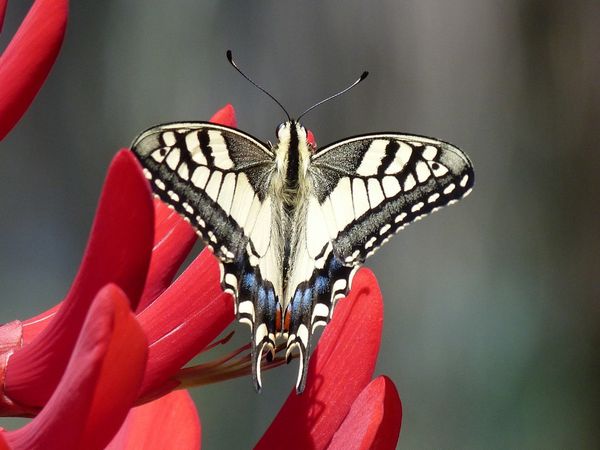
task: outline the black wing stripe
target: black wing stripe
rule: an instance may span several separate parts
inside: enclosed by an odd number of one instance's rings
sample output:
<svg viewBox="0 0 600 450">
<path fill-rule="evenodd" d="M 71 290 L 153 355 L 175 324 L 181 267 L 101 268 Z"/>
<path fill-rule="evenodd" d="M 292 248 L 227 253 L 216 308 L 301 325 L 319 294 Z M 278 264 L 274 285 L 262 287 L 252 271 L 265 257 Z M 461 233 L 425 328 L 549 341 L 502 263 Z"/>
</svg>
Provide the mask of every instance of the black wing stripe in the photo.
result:
<svg viewBox="0 0 600 450">
<path fill-rule="evenodd" d="M 210 145 L 209 130 L 205 128 L 197 132 L 199 144 L 200 149 L 206 161 L 206 166 L 215 166 L 215 161 L 214 157 L 212 153 L 212 149 Z"/>
<path fill-rule="evenodd" d="M 384 176 L 386 170 L 387 170 L 394 160 L 397 152 L 399 148 L 399 143 L 395 140 L 390 140 L 386 146 L 385 151 L 385 155 L 381 162 L 377 173 L 380 177 Z"/>
</svg>

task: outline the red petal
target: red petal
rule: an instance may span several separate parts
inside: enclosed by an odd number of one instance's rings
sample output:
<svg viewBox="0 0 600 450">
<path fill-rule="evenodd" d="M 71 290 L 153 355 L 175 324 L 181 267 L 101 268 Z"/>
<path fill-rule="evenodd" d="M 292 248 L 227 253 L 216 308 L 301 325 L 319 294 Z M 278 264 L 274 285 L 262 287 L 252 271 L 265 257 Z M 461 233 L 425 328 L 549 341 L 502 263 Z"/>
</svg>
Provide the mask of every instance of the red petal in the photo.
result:
<svg viewBox="0 0 600 450">
<path fill-rule="evenodd" d="M 119 432 L 107 447 L 107 450 L 143 449 L 148 450 L 176 449 L 180 450 L 193 449 L 199 449 L 201 441 L 201 430 L 200 421 L 193 400 L 186 390 L 174 391 L 152 402 L 133 408 L 129 413 Z"/>
<path fill-rule="evenodd" d="M 361 393 L 353 404 L 347 416 L 333 437 L 328 449 L 333 450 L 359 449 L 364 450 L 395 450 L 399 435 L 402 416 L 401 402 L 393 382 L 385 376 L 381 376 L 372 381 Z"/>
<path fill-rule="evenodd" d="M 80 447 L 87 449 L 104 448 L 118 430 L 136 399 L 146 366 L 148 352 L 147 341 L 142 328 L 131 311 L 129 301 L 122 290 L 114 284 L 109 284 L 100 292 L 99 297 L 105 295 L 112 303 L 114 310 L 112 325 L 113 331 L 107 352 L 104 359 L 94 397 L 84 431 L 84 438 Z M 88 320 L 97 320 L 94 311 L 90 311 Z"/>
<path fill-rule="evenodd" d="M 0 326 L 0 355 L 13 351 L 17 348 L 21 346 L 22 336 L 23 332 L 22 328 L 23 328 L 21 321 L 16 320 Z"/>
<path fill-rule="evenodd" d="M 62 43 L 67 22 L 68 8 L 68 0 L 36 0 L 17 32 L 0 58 L 0 117 L 0 141 L 4 138 L 25 112 L 45 80 L 56 59 Z M 3 15 L 4 4 L 0 10 Z"/>
<path fill-rule="evenodd" d="M 354 280 L 352 289 L 348 298 L 340 300 L 336 307 L 333 319 L 324 332 L 310 361 L 306 389 L 302 395 L 297 395 L 293 389 L 287 400 L 267 431 L 257 445 L 257 449 L 277 448 L 282 442 L 286 442 L 288 449 L 325 448 L 347 414 L 356 397 L 370 381 L 375 365 L 380 343 L 383 318 L 383 306 L 380 292 L 375 278 L 371 271 L 362 268 L 357 274 Z M 290 440 L 290 426 L 295 430 Z"/>
<path fill-rule="evenodd" d="M 62 301 L 48 310 L 29 319 L 23 320 L 23 345 L 27 345 L 33 341 L 37 335 L 47 327 L 62 305 Z"/>
<path fill-rule="evenodd" d="M 316 148 L 317 146 L 315 138 L 313 132 L 310 130 L 308 130 L 307 135 L 307 140 L 311 146 L 311 147 Z"/>
<path fill-rule="evenodd" d="M 4 430 L 0 431 L 0 450 L 11 450 L 9 446 L 4 437 Z"/>
<path fill-rule="evenodd" d="M 31 344 L 22 348 L 11 357 L 6 373 L 6 392 L 13 401 L 30 406 L 42 406 L 50 397 L 63 373 L 92 300 L 101 287 L 109 283 L 115 283 L 122 289 L 135 307 L 143 288 L 151 252 L 153 236 L 153 208 L 149 187 L 133 154 L 128 151 L 120 151 L 111 163 L 86 251 L 78 274 L 65 300 L 47 328 L 43 330 Z"/>
<path fill-rule="evenodd" d="M 4 21 L 7 3 L 7 0 L 0 0 L 0 32 L 2 29 L 3 23 Z"/>
<path fill-rule="evenodd" d="M 156 225 L 153 250 L 146 286 L 137 310 L 141 311 L 151 303 L 168 287 L 196 241 L 197 236 L 193 228 L 176 212 L 165 205 L 162 201 L 155 199 L 154 204 Z"/>
<path fill-rule="evenodd" d="M 129 309 L 129 303 L 123 292 L 115 285 L 108 285 L 98 293 L 92 305 L 63 377 L 46 405 L 37 417 L 20 429 L 6 433 L 5 437 L 13 449 L 43 448 L 47 450 L 71 448 L 92 449 L 101 449 L 111 440 L 126 416 L 135 398 L 143 375 L 147 353 L 144 333 Z"/>
<path fill-rule="evenodd" d="M 21 321 L 14 321 L 0 326 L 0 391 L 3 389 L 6 369 L 9 359 L 15 351 L 22 347 L 23 327 Z M 4 395 L 4 392 L 0 392 L 0 415 L 4 416 L 23 415 L 33 414 L 36 411 L 23 408 L 18 405 L 14 404 L 11 400 Z"/>
<path fill-rule="evenodd" d="M 187 256 L 196 240 L 195 230 L 177 213 L 169 208 L 159 200 L 155 200 L 155 232 L 154 245 L 148 279 L 142 299 L 138 307 L 138 311 L 142 310 L 162 293 L 170 283 Z M 232 127 L 236 127 L 235 110 L 229 103 L 212 116 L 211 122 Z"/>
<path fill-rule="evenodd" d="M 237 126 L 237 121 L 235 111 L 231 104 L 227 104 L 222 108 L 215 113 L 209 121 L 217 124 L 231 127 L 236 128 Z"/>
<path fill-rule="evenodd" d="M 177 280 L 155 301 L 137 316 L 146 333 L 150 348 L 148 365 L 141 393 L 142 397 L 159 388 L 185 364 L 216 338 L 233 319 L 233 301 L 230 295 L 223 293 L 220 284 L 220 273 L 217 261 L 209 250 L 205 249 Z"/>
</svg>

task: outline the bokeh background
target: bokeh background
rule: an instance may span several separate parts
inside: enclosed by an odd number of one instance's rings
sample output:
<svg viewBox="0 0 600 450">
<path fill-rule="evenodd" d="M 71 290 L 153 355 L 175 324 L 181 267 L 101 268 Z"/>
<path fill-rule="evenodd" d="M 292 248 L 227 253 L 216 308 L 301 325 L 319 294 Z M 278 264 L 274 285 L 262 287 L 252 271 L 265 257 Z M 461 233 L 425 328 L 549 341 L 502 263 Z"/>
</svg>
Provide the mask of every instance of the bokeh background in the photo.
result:
<svg viewBox="0 0 600 450">
<path fill-rule="evenodd" d="M 412 449 L 598 448 L 600 435 L 600 207 L 600 2 L 593 0 L 431 0 L 318 2 L 122 0 L 72 3 L 65 44 L 47 82 L 22 121 L 0 145 L 0 320 L 5 322 L 39 313 L 64 296 L 80 261 L 107 165 L 117 150 L 128 145 L 139 131 L 160 122 L 190 119 L 204 120 L 228 101 L 237 108 L 239 127 L 267 141 L 283 117 L 276 105 L 241 78 L 227 63 L 224 50 L 232 48 L 240 66 L 281 100 L 294 115 L 355 79 L 365 69 L 372 73 L 366 82 L 349 94 L 315 110 L 304 121 L 321 144 L 358 133 L 393 130 L 436 136 L 461 146 L 474 161 L 477 179 L 473 194 L 464 201 L 406 229 L 367 263 L 377 275 L 386 301 L 385 328 L 377 370 L 395 381 L 403 402 L 404 416 L 399 448 Z M 205 449 L 249 448 L 267 427 L 295 381 L 295 366 L 267 373 L 265 393 L 256 395 L 248 378 L 193 390 L 202 421 Z M 0 46 L 4 47 L 31 5 L 31 1 L 10 2 Z M 238 342 L 246 341 L 247 328 L 236 325 Z"/>
</svg>

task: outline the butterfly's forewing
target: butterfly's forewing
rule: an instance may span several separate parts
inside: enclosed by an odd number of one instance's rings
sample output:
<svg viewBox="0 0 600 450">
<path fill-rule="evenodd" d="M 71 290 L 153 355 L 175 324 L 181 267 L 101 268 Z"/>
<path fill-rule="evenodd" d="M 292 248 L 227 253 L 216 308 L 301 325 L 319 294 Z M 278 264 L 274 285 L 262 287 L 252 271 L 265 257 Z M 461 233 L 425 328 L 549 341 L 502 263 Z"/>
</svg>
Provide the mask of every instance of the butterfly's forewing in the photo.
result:
<svg viewBox="0 0 600 450">
<path fill-rule="evenodd" d="M 299 312 L 292 322 L 290 334 L 301 349 L 309 346 L 310 336 L 316 326 L 325 325 L 332 317 L 335 301 L 348 293 L 353 274 L 363 262 L 395 233 L 414 220 L 453 202 L 468 194 L 473 185 L 474 175 L 471 163 L 463 152 L 450 144 L 426 137 L 388 133 L 381 133 L 347 139 L 328 146 L 313 155 L 308 171 L 311 180 L 313 197 L 308 200 L 306 222 L 306 239 L 307 253 L 315 260 L 317 268 L 302 282 L 298 283 L 291 310 Z M 298 381 L 299 391 L 304 387 L 305 372 Z M 303 370 L 307 369 L 308 351 L 304 351 Z"/>
<path fill-rule="evenodd" d="M 273 153 L 267 146 L 254 138 L 237 130 L 209 123 L 195 122 L 160 125 L 145 131 L 132 143 L 132 149 L 140 161 L 155 193 L 187 219 L 218 258 L 221 266 L 221 283 L 224 290 L 235 295 L 238 319 L 249 324 L 253 333 L 253 351 L 259 357 L 265 344 L 270 342 L 276 331 L 275 319 L 279 300 L 272 282 L 280 277 L 279 271 L 272 264 L 271 239 L 271 200 L 267 192 L 275 165 Z M 254 357 L 256 382 L 260 385 L 260 373 L 256 374 L 256 357 Z"/>
<path fill-rule="evenodd" d="M 474 175 L 470 160 L 462 151 L 450 144 L 433 139 L 418 136 L 391 134 L 378 134 L 349 139 L 324 148 L 313 157 L 310 171 L 315 180 L 315 193 L 324 214 L 331 223 L 330 229 L 338 233 L 333 237 L 333 252 L 346 265 L 360 264 L 395 233 L 411 222 L 465 196 L 473 187 Z"/>
</svg>

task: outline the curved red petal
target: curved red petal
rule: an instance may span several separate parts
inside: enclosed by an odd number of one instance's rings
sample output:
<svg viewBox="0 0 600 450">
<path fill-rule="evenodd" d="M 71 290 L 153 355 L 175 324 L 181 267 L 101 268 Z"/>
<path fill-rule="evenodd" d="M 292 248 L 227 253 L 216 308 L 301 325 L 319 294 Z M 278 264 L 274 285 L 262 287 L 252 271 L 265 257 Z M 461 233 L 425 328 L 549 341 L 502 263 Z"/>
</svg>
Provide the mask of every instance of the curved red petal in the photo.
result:
<svg viewBox="0 0 600 450">
<path fill-rule="evenodd" d="M 32 406 L 42 406 L 50 397 L 63 373 L 91 302 L 98 291 L 107 283 L 115 283 L 122 289 L 135 307 L 143 288 L 151 252 L 153 237 L 153 206 L 148 184 L 133 154 L 128 151 L 120 151 L 112 161 L 101 197 L 95 220 L 79 272 L 66 298 L 48 326 L 39 334 L 33 342 L 16 352 L 9 361 L 6 376 L 6 392 L 14 402 Z"/>
<path fill-rule="evenodd" d="M 189 393 L 184 390 L 172 392 L 154 401 L 134 408 L 130 411 L 120 430 L 105 450 L 127 450 L 131 449 L 158 450 L 166 449 L 191 450 L 199 449 L 201 441 L 201 426 L 195 405 Z"/>
<path fill-rule="evenodd" d="M 142 381 L 146 366 L 148 353 L 147 341 L 143 329 L 130 309 L 130 303 L 123 291 L 117 285 L 109 284 L 98 294 L 107 296 L 114 304 L 113 331 L 107 352 L 105 356 L 88 418 L 84 430 L 81 448 L 88 449 L 103 449 L 119 429 L 137 398 L 137 394 Z M 92 311 L 90 311 L 91 320 L 95 319 Z"/>
<path fill-rule="evenodd" d="M 308 130 L 307 135 L 307 140 L 311 146 L 311 147 L 316 148 L 317 146 L 315 138 L 313 132 L 310 130 Z"/>
<path fill-rule="evenodd" d="M 138 319 L 145 331 L 149 344 L 149 358 L 146 374 L 141 392 L 141 398 L 159 388 L 185 364 L 216 338 L 233 319 L 233 301 L 230 295 L 223 292 L 220 286 L 220 273 L 217 261 L 209 250 L 205 249 L 170 287 L 154 302 L 138 314 Z"/>
<path fill-rule="evenodd" d="M 0 0 L 0 33 L 2 30 L 3 24 L 5 16 L 6 8 L 7 4 L 7 0 Z"/>
<path fill-rule="evenodd" d="M 192 226 L 188 223 L 177 213 L 165 205 L 162 201 L 155 199 L 155 234 L 151 265 L 149 269 L 148 278 L 142 299 L 137 309 L 141 311 L 161 294 L 168 286 L 195 243 L 197 236 Z M 233 106 L 228 104 L 213 115 L 210 122 L 233 127 L 237 125 Z"/>
<path fill-rule="evenodd" d="M 289 449 L 303 449 L 307 448 L 322 449 L 327 445 L 347 414 L 356 397 L 370 381 L 373 373 L 380 344 L 383 319 L 383 307 L 381 295 L 374 275 L 368 269 L 362 269 L 355 276 L 352 289 L 348 297 L 339 301 L 332 320 L 325 330 L 310 361 L 306 389 L 302 395 L 298 395 L 293 390 L 271 425 L 256 446 L 257 450 L 275 448 L 285 441 Z M 293 439 L 289 438 L 290 423 L 295 425 Z"/>
<path fill-rule="evenodd" d="M 71 448 L 101 449 L 111 440 L 126 416 L 136 396 L 144 371 L 147 353 L 144 333 L 129 309 L 129 303 L 123 292 L 115 285 L 108 285 L 99 292 L 92 305 L 63 376 L 48 402 L 37 417 L 20 429 L 6 433 L 5 437 L 13 450 L 41 448 L 48 450 Z"/>
<path fill-rule="evenodd" d="M 0 450 L 11 450 L 9 446 L 4 437 L 4 431 L 2 430 L 0 430 Z"/>
<path fill-rule="evenodd" d="M 23 345 L 27 345 L 33 341 L 37 335 L 47 327 L 62 305 L 62 301 L 44 312 L 37 315 L 32 318 L 23 321 Z"/>
<path fill-rule="evenodd" d="M 0 328 L 0 355 L 13 351 L 17 348 L 21 346 L 22 340 L 23 330 L 23 326 L 21 322 L 17 320 L 4 324 Z"/>
<path fill-rule="evenodd" d="M 235 110 L 231 104 L 227 104 L 222 108 L 215 113 L 209 121 L 216 124 L 237 128 L 237 121 L 236 117 Z"/>
<path fill-rule="evenodd" d="M 168 287 L 196 241 L 197 236 L 193 228 L 176 212 L 165 205 L 162 201 L 154 199 L 155 219 L 155 231 L 151 262 L 149 267 L 147 281 L 142 297 L 136 311 L 141 311 L 151 303 Z"/>
<path fill-rule="evenodd" d="M 19 415 L 34 412 L 22 409 L 8 398 L 3 391 L 5 383 L 4 380 L 6 376 L 6 368 L 9 359 L 15 351 L 21 348 L 23 340 L 23 324 L 17 320 L 0 326 L 0 416 Z"/>
<path fill-rule="evenodd" d="M 398 441 L 401 428 L 402 418 L 402 404 L 396 387 L 392 381 L 386 377 L 384 377 L 386 381 L 386 390 L 384 404 L 384 416 L 371 447 L 376 450 L 380 449 L 383 450 L 388 448 L 395 449 Z"/>
<path fill-rule="evenodd" d="M 24 415 L 31 414 L 35 412 L 24 409 L 17 405 L 8 398 L 3 391 L 5 383 L 5 376 L 7 364 L 11 355 L 22 346 L 23 332 L 23 327 L 20 321 L 17 320 L 0 326 L 0 416 Z"/>
<path fill-rule="evenodd" d="M 25 112 L 45 80 L 56 59 L 62 43 L 66 26 L 68 13 L 68 0 L 36 0 L 17 32 L 0 58 L 0 117 L 0 141 L 4 138 Z"/>
<path fill-rule="evenodd" d="M 384 376 L 380 376 L 371 382 L 360 394 L 354 402 L 347 416 L 333 437 L 327 449 L 334 450 L 359 449 L 364 450 L 392 450 L 396 448 L 400 431 L 402 416 L 402 409 L 400 399 L 394 384 L 390 379 Z"/>
</svg>

